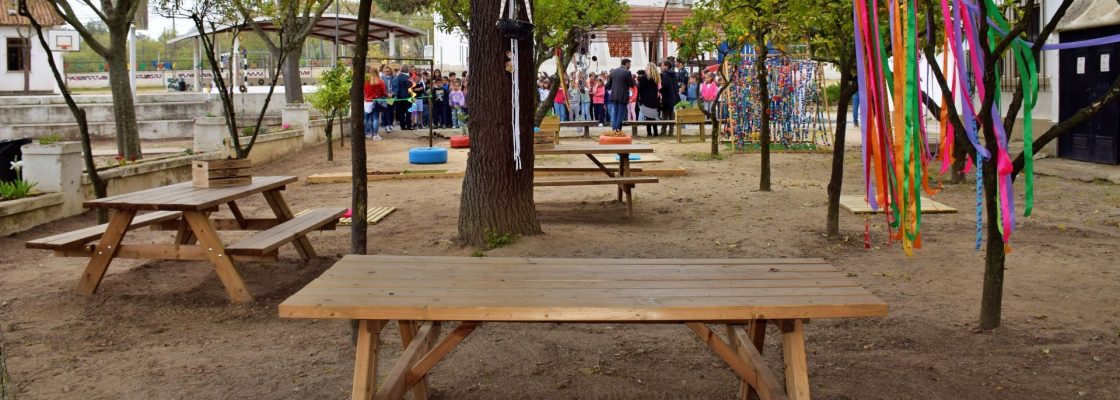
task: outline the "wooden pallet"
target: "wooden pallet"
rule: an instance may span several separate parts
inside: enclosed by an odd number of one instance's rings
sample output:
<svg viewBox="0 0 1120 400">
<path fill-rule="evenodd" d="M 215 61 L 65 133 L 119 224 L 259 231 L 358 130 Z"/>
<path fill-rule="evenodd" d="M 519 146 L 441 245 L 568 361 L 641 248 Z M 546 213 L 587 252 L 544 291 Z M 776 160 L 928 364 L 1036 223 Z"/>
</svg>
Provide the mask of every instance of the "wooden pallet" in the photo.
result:
<svg viewBox="0 0 1120 400">
<path fill-rule="evenodd" d="M 396 210 L 396 207 L 371 207 L 367 209 L 367 223 L 372 225 L 377 223 Z M 338 223 L 339 226 L 349 226 L 353 223 L 352 218 L 347 217 L 345 218 L 339 218 Z M 294 215 L 298 217 L 313 210 L 304 210 Z"/>
<path fill-rule="evenodd" d="M 885 212 L 882 207 L 877 211 L 872 210 L 870 204 L 864 200 L 864 195 L 840 195 L 840 204 L 842 208 L 854 214 L 872 214 Z M 958 210 L 945 204 L 933 200 L 926 197 L 921 197 L 921 209 L 922 213 L 931 214 L 948 214 L 957 213 Z"/>
</svg>

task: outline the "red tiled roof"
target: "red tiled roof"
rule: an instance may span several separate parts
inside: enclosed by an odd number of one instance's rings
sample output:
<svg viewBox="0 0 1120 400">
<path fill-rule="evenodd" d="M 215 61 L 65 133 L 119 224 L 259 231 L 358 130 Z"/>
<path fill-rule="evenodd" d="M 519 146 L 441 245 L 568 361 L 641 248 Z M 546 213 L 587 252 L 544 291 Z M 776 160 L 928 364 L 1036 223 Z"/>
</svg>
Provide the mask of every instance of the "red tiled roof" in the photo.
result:
<svg viewBox="0 0 1120 400">
<path fill-rule="evenodd" d="M 55 13 L 48 0 L 27 0 L 31 13 L 40 24 L 45 27 L 61 25 L 65 24 L 61 16 Z M 29 23 L 27 19 L 18 15 L 18 0 L 3 0 L 3 5 L 0 9 L 0 26 L 28 26 Z"/>
</svg>

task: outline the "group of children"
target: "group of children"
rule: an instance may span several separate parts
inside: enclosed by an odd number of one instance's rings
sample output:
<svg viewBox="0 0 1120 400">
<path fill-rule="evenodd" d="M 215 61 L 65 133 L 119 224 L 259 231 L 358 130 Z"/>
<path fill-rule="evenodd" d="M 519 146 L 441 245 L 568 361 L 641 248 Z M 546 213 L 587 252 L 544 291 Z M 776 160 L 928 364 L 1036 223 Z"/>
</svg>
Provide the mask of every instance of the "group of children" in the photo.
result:
<svg viewBox="0 0 1120 400">
<path fill-rule="evenodd" d="M 551 99 L 547 99 L 552 83 L 550 77 L 542 76 L 538 82 L 539 102 L 553 101 L 553 113 L 563 121 L 598 121 L 600 127 L 608 123 L 610 109 L 607 104 L 611 94 L 608 84 L 609 71 L 588 74 L 571 72 Z M 689 73 L 683 63 L 677 63 L 679 70 L 667 69 L 671 73 L 681 78 L 675 79 L 677 96 L 673 100 L 684 100 L 694 105 L 699 100 L 705 110 L 711 110 L 712 105 L 716 103 L 720 79 L 713 73 Z M 640 113 L 638 106 L 638 91 L 636 86 L 630 89 L 626 120 L 635 120 Z M 661 73 L 654 64 L 650 64 L 644 74 L 651 77 L 660 77 Z M 658 89 L 661 89 L 661 79 L 653 78 L 657 81 Z M 662 104 L 669 109 L 677 104 Z"/>
<path fill-rule="evenodd" d="M 364 90 L 364 115 L 366 136 L 374 140 L 381 140 L 380 131 L 393 132 L 395 122 L 401 130 L 423 129 L 430 126 L 438 129 L 447 128 L 459 128 L 467 112 L 466 100 L 468 72 L 464 71 L 461 78 L 453 72 L 444 77 L 438 68 L 431 71 L 418 69 L 406 64 L 396 68 L 385 64 L 371 66 L 366 75 Z"/>
</svg>

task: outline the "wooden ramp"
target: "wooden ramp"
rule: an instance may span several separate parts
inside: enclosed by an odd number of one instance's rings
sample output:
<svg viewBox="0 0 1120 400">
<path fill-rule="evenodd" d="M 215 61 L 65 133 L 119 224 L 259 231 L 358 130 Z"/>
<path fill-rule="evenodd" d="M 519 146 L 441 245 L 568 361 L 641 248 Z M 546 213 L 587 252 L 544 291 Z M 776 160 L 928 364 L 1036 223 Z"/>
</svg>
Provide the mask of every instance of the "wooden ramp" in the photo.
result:
<svg viewBox="0 0 1120 400">
<path fill-rule="evenodd" d="M 371 207 L 367 209 L 367 222 L 372 225 L 377 223 L 396 210 L 396 207 Z M 352 218 L 346 217 L 344 218 L 339 218 L 337 225 L 342 226 L 348 226 L 352 224 Z M 294 215 L 298 217 L 313 210 L 304 210 Z"/>
<path fill-rule="evenodd" d="M 840 195 L 840 206 L 844 209 L 854 214 L 868 214 L 883 213 L 883 207 L 877 211 L 873 211 L 870 205 L 864 199 L 864 195 Z M 922 213 L 931 214 L 950 214 L 957 213 L 958 210 L 945 204 L 933 200 L 926 197 L 921 197 L 921 209 Z"/>
</svg>

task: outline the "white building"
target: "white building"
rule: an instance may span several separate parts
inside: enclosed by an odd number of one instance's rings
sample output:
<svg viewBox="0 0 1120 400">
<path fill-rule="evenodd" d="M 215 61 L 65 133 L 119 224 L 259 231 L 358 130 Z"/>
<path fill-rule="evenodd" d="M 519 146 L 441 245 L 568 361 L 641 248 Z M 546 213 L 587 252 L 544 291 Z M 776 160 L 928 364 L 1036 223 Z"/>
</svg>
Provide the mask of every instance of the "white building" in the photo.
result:
<svg viewBox="0 0 1120 400">
<path fill-rule="evenodd" d="M 582 60 L 588 70 L 596 72 L 609 70 L 619 66 L 622 58 L 630 58 L 635 68 L 644 68 L 645 64 L 651 61 L 656 62 L 676 54 L 677 46 L 670 40 L 667 30 L 670 25 L 677 24 L 691 14 L 691 6 L 694 0 L 670 0 L 667 8 L 665 0 L 626 0 L 629 7 L 629 19 L 621 25 L 609 27 L 593 32 L 587 51 Z M 466 69 L 468 58 L 468 39 L 459 32 L 446 33 L 437 29 L 433 42 L 433 56 L 436 66 L 446 71 L 461 71 Z M 541 65 L 540 71 L 552 74 L 556 71 L 556 62 L 555 58 Z M 572 64 L 566 67 L 566 71 L 572 71 L 579 58 L 578 54 Z M 436 23 L 439 24 L 439 16 L 435 14 Z M 665 22 L 660 24 L 664 12 Z"/>
<path fill-rule="evenodd" d="M 0 68 L 0 94 L 53 93 L 60 93 L 48 64 L 47 57 L 53 57 L 58 67 L 63 68 L 62 52 L 56 52 L 44 49 L 27 19 L 19 16 L 16 7 L 17 2 L 9 0 L 0 9 Z M 29 0 L 28 5 L 32 14 L 43 27 L 49 43 L 57 46 L 56 40 L 64 41 L 71 40 L 74 47 L 78 44 L 72 35 L 49 34 L 48 31 L 55 32 L 65 24 L 44 0 Z"/>
</svg>

